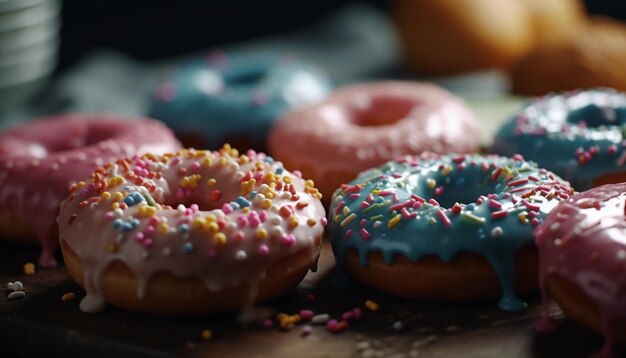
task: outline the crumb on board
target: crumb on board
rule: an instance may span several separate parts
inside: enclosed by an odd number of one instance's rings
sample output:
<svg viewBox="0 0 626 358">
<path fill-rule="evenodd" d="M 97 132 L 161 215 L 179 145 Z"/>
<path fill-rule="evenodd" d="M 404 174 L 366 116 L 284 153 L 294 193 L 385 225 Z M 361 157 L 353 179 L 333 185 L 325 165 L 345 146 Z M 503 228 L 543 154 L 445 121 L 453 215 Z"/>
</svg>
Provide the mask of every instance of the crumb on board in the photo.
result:
<svg viewBox="0 0 626 358">
<path fill-rule="evenodd" d="M 204 329 L 201 335 L 202 339 L 206 341 L 211 339 L 213 336 L 213 332 L 209 329 Z"/>
<path fill-rule="evenodd" d="M 74 292 L 67 292 L 62 295 L 61 299 L 65 302 L 74 300 L 76 296 Z"/>
</svg>

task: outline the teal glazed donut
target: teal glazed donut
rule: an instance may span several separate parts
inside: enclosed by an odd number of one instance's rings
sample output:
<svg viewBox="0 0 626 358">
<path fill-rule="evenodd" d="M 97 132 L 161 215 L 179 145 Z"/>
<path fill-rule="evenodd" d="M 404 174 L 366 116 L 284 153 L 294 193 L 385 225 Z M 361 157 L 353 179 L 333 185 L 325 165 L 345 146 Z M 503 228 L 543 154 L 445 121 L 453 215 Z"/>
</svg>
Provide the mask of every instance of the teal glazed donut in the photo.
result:
<svg viewBox="0 0 626 358">
<path fill-rule="evenodd" d="M 529 160 L 535 161 L 541 166 L 554 172 L 570 182 L 578 190 L 584 190 L 599 184 L 616 181 L 607 176 L 625 171 L 626 154 L 624 138 L 626 127 L 626 95 L 610 89 L 595 89 L 591 90 L 553 94 L 533 100 L 499 130 L 494 141 L 492 152 L 503 155 L 519 153 Z"/>
<path fill-rule="evenodd" d="M 561 200 L 567 199 L 573 191 L 569 184 L 545 169 L 539 169 L 535 163 L 524 161 L 520 154 L 510 158 L 492 155 L 439 155 L 428 153 L 419 156 L 407 156 L 362 173 L 353 181 L 344 185 L 334 193 L 329 211 L 332 248 L 337 260 L 339 283 L 350 269 L 346 264 L 346 255 L 355 248 L 361 266 L 370 265 L 370 253 L 381 253 L 385 264 L 391 265 L 402 256 L 415 264 L 430 256 L 436 256 L 446 264 L 453 262 L 460 252 L 470 252 L 484 256 L 497 274 L 502 293 L 499 305 L 502 310 L 515 311 L 524 309 L 527 305 L 516 295 L 514 255 L 524 246 L 533 245 L 532 231 Z M 406 297 L 423 298 L 415 296 L 400 294 Z"/>
<path fill-rule="evenodd" d="M 230 55 L 220 52 L 214 52 L 201 59 L 188 62 L 171 69 L 165 75 L 161 83 L 157 86 L 148 108 L 149 115 L 162 121 L 170 127 L 186 142 L 185 138 L 193 138 L 193 144 L 203 145 L 210 149 L 217 149 L 225 142 L 243 140 L 243 145 L 251 145 L 263 149 L 268 130 L 281 115 L 290 110 L 316 102 L 326 97 L 332 88 L 331 81 L 324 72 L 315 65 L 297 60 L 288 56 L 270 53 L 240 54 Z"/>
</svg>

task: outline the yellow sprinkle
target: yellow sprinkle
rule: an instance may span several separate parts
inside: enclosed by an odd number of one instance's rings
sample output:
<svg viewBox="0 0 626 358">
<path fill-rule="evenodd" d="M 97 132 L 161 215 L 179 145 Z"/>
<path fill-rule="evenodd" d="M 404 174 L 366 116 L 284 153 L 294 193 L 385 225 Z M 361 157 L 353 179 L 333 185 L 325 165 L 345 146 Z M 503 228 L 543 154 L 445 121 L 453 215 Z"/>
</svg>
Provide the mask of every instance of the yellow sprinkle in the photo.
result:
<svg viewBox="0 0 626 358">
<path fill-rule="evenodd" d="M 226 244 L 227 239 L 224 233 L 220 232 L 213 234 L 213 239 L 216 245 L 222 245 Z"/>
<path fill-rule="evenodd" d="M 250 207 L 246 207 L 242 209 L 241 208 L 242 213 L 246 213 L 246 214 L 250 212 Z"/>
<path fill-rule="evenodd" d="M 335 222 L 339 222 L 341 220 L 341 216 L 335 216 L 334 219 Z"/>
<path fill-rule="evenodd" d="M 193 219 L 191 223 L 192 228 L 197 229 L 203 228 L 206 223 L 206 221 L 205 219 L 200 217 L 197 217 Z"/>
<path fill-rule="evenodd" d="M 287 184 L 291 184 L 292 182 L 292 181 L 291 177 L 287 176 L 283 176 L 283 181 Z"/>
<path fill-rule="evenodd" d="M 379 305 L 375 302 L 370 300 L 366 300 L 365 302 L 365 306 L 372 311 L 377 311 L 379 307 Z"/>
<path fill-rule="evenodd" d="M 120 205 L 118 202 L 113 202 L 111 206 L 113 210 L 118 209 Z"/>
<path fill-rule="evenodd" d="M 108 251 L 111 253 L 115 253 L 119 251 L 119 246 L 117 244 L 113 243 L 111 243 L 108 247 Z"/>
<path fill-rule="evenodd" d="M 399 214 L 395 216 L 388 221 L 387 228 L 390 229 L 397 225 L 400 221 L 401 217 Z"/>
<path fill-rule="evenodd" d="M 244 154 L 245 155 L 241 155 L 239 159 L 239 163 L 240 165 L 243 164 L 248 163 L 250 160 L 248 156 Z"/>
<path fill-rule="evenodd" d="M 27 262 L 29 263 L 24 264 L 23 269 L 25 275 L 34 275 L 36 272 L 35 264 L 31 262 Z"/>
<path fill-rule="evenodd" d="M 428 179 L 427 180 L 427 186 L 432 189 L 433 187 L 434 189 L 436 185 L 436 181 L 434 179 L 430 178 Z"/>
<path fill-rule="evenodd" d="M 305 187 L 312 188 L 314 188 L 315 184 L 314 185 L 314 181 L 309 179 L 305 181 Z"/>
<path fill-rule="evenodd" d="M 210 178 L 212 179 L 207 180 L 207 184 L 208 186 L 212 186 L 216 184 L 216 179 Z"/>
<path fill-rule="evenodd" d="M 107 200 L 111 198 L 111 193 L 107 191 L 106 191 L 102 193 L 101 196 L 102 199 Z"/>
<path fill-rule="evenodd" d="M 212 164 L 212 159 L 209 157 L 205 157 L 207 158 L 204 158 L 202 162 L 202 166 L 206 167 L 210 167 Z"/>
<path fill-rule="evenodd" d="M 205 218 L 207 222 L 216 222 L 217 220 L 216 216 L 211 214 L 209 216 L 208 214 Z"/>
<path fill-rule="evenodd" d="M 228 165 L 228 159 L 225 157 L 220 157 L 218 165 L 221 167 L 224 167 Z"/>
<path fill-rule="evenodd" d="M 123 198 L 123 194 L 120 192 L 116 192 L 113 196 L 113 201 L 121 201 Z"/>
<path fill-rule="evenodd" d="M 293 229 L 297 227 L 299 225 L 299 221 L 295 215 L 291 215 L 288 220 L 289 222 L 289 228 Z"/>
<path fill-rule="evenodd" d="M 161 222 L 158 226 L 159 231 L 162 233 L 167 233 L 169 230 L 169 225 L 167 223 L 163 222 Z"/>
<path fill-rule="evenodd" d="M 344 219 L 343 220 L 340 225 L 343 227 L 344 227 L 350 223 L 350 222 L 356 218 L 356 214 L 354 213 L 352 213 Z"/>
<path fill-rule="evenodd" d="M 213 335 L 212 331 L 208 329 L 204 329 L 201 335 L 203 340 L 210 340 L 213 336 Z"/>
<path fill-rule="evenodd" d="M 217 223 L 213 222 L 208 222 L 204 225 L 204 229 L 210 233 L 214 233 L 218 231 L 219 229 L 219 227 Z"/>
<path fill-rule="evenodd" d="M 377 195 L 379 194 L 381 190 L 379 189 L 374 189 L 373 191 L 372 189 L 372 193 L 373 195 Z"/>
<path fill-rule="evenodd" d="M 242 190 L 241 191 L 241 195 L 244 196 L 253 191 L 256 183 L 256 180 L 254 179 L 250 179 L 250 180 L 242 182 L 241 185 Z"/>
<path fill-rule="evenodd" d="M 70 292 L 63 294 L 61 298 L 64 302 L 70 301 L 75 299 L 76 296 L 74 292 Z"/>
<path fill-rule="evenodd" d="M 344 215 L 348 215 L 350 213 L 350 209 L 346 206 L 344 206 L 343 209 L 343 213 Z"/>
<path fill-rule="evenodd" d="M 446 176 L 453 170 L 452 166 L 448 165 L 444 166 L 444 167 L 442 171 L 443 175 Z"/>
<path fill-rule="evenodd" d="M 256 233 L 257 237 L 261 239 L 263 239 L 267 238 L 268 234 L 267 230 L 264 228 L 259 228 Z"/>
<path fill-rule="evenodd" d="M 307 221 L 307 225 L 311 226 L 311 227 L 315 225 L 318 222 L 313 218 L 309 218 Z"/>
<path fill-rule="evenodd" d="M 272 202 L 271 200 L 266 198 L 262 201 L 261 206 L 264 209 L 268 209 L 272 206 Z"/>
<path fill-rule="evenodd" d="M 530 221 L 527 218 L 527 212 L 525 211 L 518 215 L 518 219 L 524 224 L 526 224 Z"/>
<path fill-rule="evenodd" d="M 288 316 L 286 313 L 278 313 L 276 319 L 277 317 L 277 320 L 281 321 Z"/>
<path fill-rule="evenodd" d="M 83 181 L 79 181 L 76 185 L 78 189 L 80 189 L 84 187 L 85 186 L 85 182 Z"/>
</svg>

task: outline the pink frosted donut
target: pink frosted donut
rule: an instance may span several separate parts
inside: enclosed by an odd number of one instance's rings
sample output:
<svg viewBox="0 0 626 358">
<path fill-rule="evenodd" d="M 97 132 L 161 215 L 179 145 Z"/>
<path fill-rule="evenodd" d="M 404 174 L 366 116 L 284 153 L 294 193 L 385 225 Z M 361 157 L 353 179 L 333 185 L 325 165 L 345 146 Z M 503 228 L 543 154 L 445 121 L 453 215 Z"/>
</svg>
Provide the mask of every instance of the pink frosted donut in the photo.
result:
<svg viewBox="0 0 626 358">
<path fill-rule="evenodd" d="M 425 151 L 466 153 L 477 151 L 479 144 L 479 122 L 461 100 L 443 89 L 431 84 L 408 82 L 391 81 L 385 82 L 347 86 L 335 92 L 326 100 L 316 105 L 288 114 L 276 124 L 269 138 L 270 153 L 288 167 L 300 168 L 304 176 L 314 179 L 323 195 L 329 199 L 333 191 L 343 183 L 350 182 L 360 171 L 377 166 L 401 155 L 410 154 L 419 154 Z"/>
<path fill-rule="evenodd" d="M 315 266 L 320 251 L 322 234 L 326 223 L 325 212 L 313 183 L 287 171 L 270 157 L 252 150 L 242 155 L 227 145 L 218 152 L 186 150 L 160 156 L 148 154 L 128 160 L 121 160 L 98 169 L 87 182 L 80 182 L 71 189 L 71 195 L 61 206 L 59 217 L 59 237 L 68 272 L 88 293 L 79 306 L 86 312 L 100 310 L 107 303 L 130 310 L 158 314 L 202 314 L 242 309 L 243 315 L 249 315 L 255 302 L 278 296 L 295 287 L 310 268 Z"/>
<path fill-rule="evenodd" d="M 0 134 L 0 229 L 3 239 L 18 242 L 33 242 L 36 236 L 43 249 L 38 264 L 47 267 L 56 265 L 53 252 L 57 244 L 57 232 L 56 219 L 61 201 L 67 197 L 69 185 L 86 178 L 98 167 L 117 159 L 145 153 L 162 153 L 179 149 L 180 145 L 169 129 L 159 122 L 140 118 L 121 118 L 117 116 L 102 114 L 66 115 L 44 118 L 14 127 Z"/>
</svg>

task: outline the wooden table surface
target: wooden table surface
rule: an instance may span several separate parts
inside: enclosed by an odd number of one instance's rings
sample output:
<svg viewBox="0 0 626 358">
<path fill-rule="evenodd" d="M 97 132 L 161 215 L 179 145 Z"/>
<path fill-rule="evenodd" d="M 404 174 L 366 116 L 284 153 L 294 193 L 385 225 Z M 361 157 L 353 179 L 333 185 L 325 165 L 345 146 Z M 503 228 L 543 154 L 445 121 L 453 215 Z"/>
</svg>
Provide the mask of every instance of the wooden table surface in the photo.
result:
<svg viewBox="0 0 626 358">
<path fill-rule="evenodd" d="M 155 317 L 127 312 L 110 307 L 97 314 L 82 313 L 77 306 L 84 292 L 70 279 L 64 268 L 38 270 L 35 275 L 25 276 L 22 271 L 23 264 L 36 258 L 37 250 L 0 245 L 0 313 L 0 352 L 12 357 L 56 356 L 111 357 L 196 357 L 213 356 L 236 357 L 464 357 L 584 357 L 601 346 L 601 339 L 575 324 L 565 320 L 558 331 L 547 334 L 536 334 L 530 326 L 542 311 L 539 296 L 528 297 L 530 308 L 524 312 L 512 314 L 499 311 L 495 302 L 456 305 L 404 300 L 388 296 L 358 285 L 348 290 L 336 290 L 331 283 L 334 262 L 329 245 L 325 244 L 318 272 L 309 274 L 296 291 L 266 305 L 291 314 L 305 308 L 337 318 L 345 311 L 362 305 L 367 298 L 380 304 L 377 312 L 366 310 L 361 320 L 352 322 L 348 330 L 337 334 L 330 333 L 322 326 L 314 326 L 311 334 L 303 338 L 300 325 L 287 332 L 277 328 L 269 329 L 254 325 L 245 327 L 238 323 L 235 314 L 205 317 Z M 8 301 L 5 283 L 16 280 L 23 281 L 26 298 Z M 60 297 L 67 292 L 76 292 L 76 300 L 64 302 Z M 201 339 L 203 329 L 210 329 L 214 336 L 208 341 Z M 404 329 L 397 331 L 392 327 L 395 321 L 403 322 Z M 304 299 L 311 292 L 317 297 L 311 305 Z"/>
</svg>

